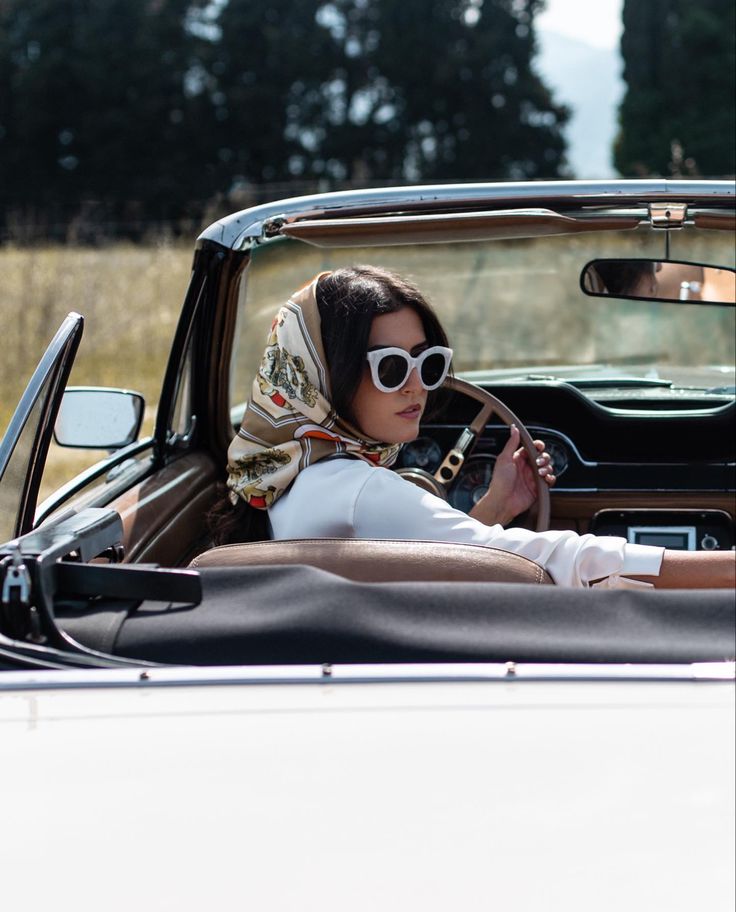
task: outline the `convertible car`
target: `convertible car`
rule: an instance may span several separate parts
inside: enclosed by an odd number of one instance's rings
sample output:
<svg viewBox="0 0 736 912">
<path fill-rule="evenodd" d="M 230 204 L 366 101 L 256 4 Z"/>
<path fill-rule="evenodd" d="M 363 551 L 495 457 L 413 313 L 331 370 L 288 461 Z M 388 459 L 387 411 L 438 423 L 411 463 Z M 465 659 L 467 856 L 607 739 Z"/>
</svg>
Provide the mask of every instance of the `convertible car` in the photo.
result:
<svg viewBox="0 0 736 912">
<path fill-rule="evenodd" d="M 557 482 L 551 493 L 540 482 L 537 508 L 515 524 L 624 536 L 628 541 L 691 550 L 733 550 L 736 509 L 735 192 L 733 181 L 647 181 L 472 184 L 342 192 L 283 200 L 234 213 L 200 235 L 150 437 L 139 437 L 145 402 L 131 390 L 66 386 L 85 322 L 73 312 L 53 336 L 0 443 L 0 739 L 6 798 L 0 848 L 13 880 L 2 888 L 10 907 L 40 908 L 58 899 L 62 883 L 77 908 L 128 909 L 144 895 L 159 908 L 228 908 L 241 898 L 274 909 L 315 908 L 335 899 L 348 908 L 466 908 L 493 900 L 524 909 L 734 908 L 734 590 L 563 589 L 525 558 L 489 548 L 424 541 L 256 541 L 214 548 L 205 516 L 223 489 L 227 447 L 239 425 L 272 318 L 291 293 L 319 271 L 366 262 L 406 274 L 428 295 L 450 336 L 455 363 L 438 408 L 402 452 L 394 470 L 467 512 L 484 492 L 514 421 L 528 449 L 541 437 L 553 459 Z M 38 502 L 52 437 L 62 446 L 104 451 L 103 458 Z"/>
</svg>

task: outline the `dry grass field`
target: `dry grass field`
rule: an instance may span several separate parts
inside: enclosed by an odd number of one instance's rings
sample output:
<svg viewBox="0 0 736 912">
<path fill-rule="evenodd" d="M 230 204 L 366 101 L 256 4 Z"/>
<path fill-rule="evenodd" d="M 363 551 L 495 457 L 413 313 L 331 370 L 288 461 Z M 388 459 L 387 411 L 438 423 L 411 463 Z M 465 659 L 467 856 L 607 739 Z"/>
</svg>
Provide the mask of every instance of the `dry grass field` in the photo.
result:
<svg viewBox="0 0 736 912">
<path fill-rule="evenodd" d="M 66 247 L 24 248 L 0 248 L 0 291 L 2 303 L 4 354 L 0 362 L 0 384 L 3 391 L 0 419 L 4 426 L 17 395 L 23 390 L 42 351 L 67 313 L 74 310 L 85 317 L 84 336 L 69 383 L 117 386 L 128 386 L 133 378 L 148 402 L 156 402 L 168 350 L 187 286 L 192 258 L 192 245 L 175 246 L 166 244 L 150 247 L 123 245 L 102 249 Z"/>
<path fill-rule="evenodd" d="M 43 350 L 68 312 L 75 311 L 85 316 L 84 334 L 69 384 L 133 388 L 144 394 L 147 405 L 146 431 L 150 431 L 170 345 L 188 282 L 192 258 L 192 243 L 144 246 L 121 244 L 98 249 L 60 246 L 22 248 L 9 246 L 0 248 L 0 295 L 2 318 L 3 353 L 0 359 L 0 426 L 4 430 Z M 102 454 L 53 448 L 42 495 L 86 465 L 93 463 Z"/>
</svg>

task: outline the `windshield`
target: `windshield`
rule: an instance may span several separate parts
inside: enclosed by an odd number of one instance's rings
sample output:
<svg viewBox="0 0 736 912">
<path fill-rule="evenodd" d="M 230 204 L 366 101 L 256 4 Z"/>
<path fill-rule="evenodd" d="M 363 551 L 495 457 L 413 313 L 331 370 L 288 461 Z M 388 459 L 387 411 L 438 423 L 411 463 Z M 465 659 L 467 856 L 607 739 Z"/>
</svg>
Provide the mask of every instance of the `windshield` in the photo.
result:
<svg viewBox="0 0 736 912">
<path fill-rule="evenodd" d="M 592 298 L 580 291 L 580 272 L 588 261 L 600 257 L 663 257 L 664 233 L 642 228 L 635 230 L 504 241 L 335 249 L 317 248 L 295 240 L 285 240 L 256 249 L 242 288 L 232 387 L 233 404 L 246 397 L 260 358 L 271 318 L 291 293 L 316 273 L 349 264 L 370 263 L 392 269 L 413 280 L 429 298 L 443 322 L 455 352 L 454 366 L 457 372 L 528 369 L 550 374 L 550 368 L 566 366 L 616 366 L 621 374 L 644 369 L 652 376 L 670 373 L 705 387 L 732 387 L 734 379 L 736 308 Z M 671 236 L 671 257 L 734 267 L 735 255 L 731 233 L 686 228 Z M 702 378 L 699 368 L 716 366 Z"/>
</svg>

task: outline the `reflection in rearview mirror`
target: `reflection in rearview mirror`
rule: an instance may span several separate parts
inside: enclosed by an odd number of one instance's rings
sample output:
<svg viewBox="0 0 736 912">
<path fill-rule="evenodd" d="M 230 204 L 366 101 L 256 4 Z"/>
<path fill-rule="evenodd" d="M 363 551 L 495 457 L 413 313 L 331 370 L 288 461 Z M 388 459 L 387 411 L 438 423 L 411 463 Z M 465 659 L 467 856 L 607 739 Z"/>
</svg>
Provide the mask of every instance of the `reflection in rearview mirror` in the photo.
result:
<svg viewBox="0 0 736 912">
<path fill-rule="evenodd" d="M 115 450 L 128 445 L 137 439 L 143 417 L 144 399 L 138 392 L 101 388 L 69 387 L 64 393 L 54 429 L 55 440 L 61 446 L 89 449 Z"/>
<path fill-rule="evenodd" d="M 726 267 L 719 267 L 693 263 L 639 259 L 599 259 L 586 264 L 581 274 L 581 288 L 587 295 L 643 299 L 667 302 L 683 302 L 728 305 L 736 305 L 736 270 Z"/>
</svg>

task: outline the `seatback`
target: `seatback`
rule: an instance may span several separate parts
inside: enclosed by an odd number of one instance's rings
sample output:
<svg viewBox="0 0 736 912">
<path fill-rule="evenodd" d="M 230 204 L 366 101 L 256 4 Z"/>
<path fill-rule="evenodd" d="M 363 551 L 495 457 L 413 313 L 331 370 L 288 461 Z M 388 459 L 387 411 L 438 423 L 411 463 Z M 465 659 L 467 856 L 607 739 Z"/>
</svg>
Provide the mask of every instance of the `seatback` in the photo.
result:
<svg viewBox="0 0 736 912">
<path fill-rule="evenodd" d="M 509 552 L 478 545 L 428 541 L 370 540 L 363 539 L 304 539 L 265 541 L 219 546 L 202 553 L 191 562 L 191 568 L 302 564 L 316 567 L 349 579 L 362 582 L 438 581 L 492 582 L 511 582 L 539 584 L 553 584 L 552 580 L 545 570 L 531 560 Z"/>
</svg>

